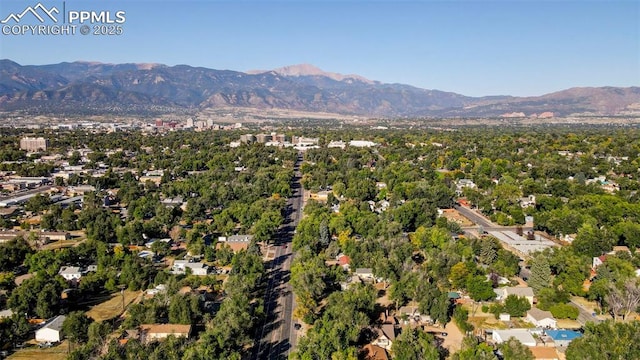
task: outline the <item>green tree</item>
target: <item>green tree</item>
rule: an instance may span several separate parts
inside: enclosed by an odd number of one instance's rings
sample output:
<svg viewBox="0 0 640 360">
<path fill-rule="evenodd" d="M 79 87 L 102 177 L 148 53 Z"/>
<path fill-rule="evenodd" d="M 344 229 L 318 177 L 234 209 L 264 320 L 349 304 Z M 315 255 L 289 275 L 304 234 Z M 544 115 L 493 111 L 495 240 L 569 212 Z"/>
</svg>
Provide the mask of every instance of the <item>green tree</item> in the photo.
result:
<svg viewBox="0 0 640 360">
<path fill-rule="evenodd" d="M 487 344 L 483 342 L 479 342 L 475 337 L 467 337 L 463 340 L 462 349 L 458 352 L 454 353 L 451 359 L 454 360 L 498 360 L 498 357 L 494 353 L 492 347 Z"/>
<path fill-rule="evenodd" d="M 611 251 L 616 240 L 613 234 L 605 228 L 601 228 L 591 223 L 585 223 L 578 230 L 576 238 L 572 245 L 576 252 L 582 254 L 592 257 L 599 256 L 607 252 Z"/>
<path fill-rule="evenodd" d="M 490 265 L 494 263 L 497 259 L 498 255 L 497 249 L 495 247 L 495 243 L 487 239 L 481 241 L 481 245 L 479 259 L 483 264 Z"/>
<path fill-rule="evenodd" d="M 529 284 L 534 290 L 537 293 L 543 289 L 550 287 L 551 283 L 551 269 L 547 257 L 543 254 L 539 254 L 533 258 L 531 268 L 531 275 L 528 282 Z"/>
<path fill-rule="evenodd" d="M 25 204 L 25 211 L 39 212 L 43 211 L 47 209 L 51 203 L 50 197 L 42 194 L 38 194 L 28 200 Z"/>
<path fill-rule="evenodd" d="M 535 358 L 533 354 L 529 348 L 513 337 L 509 339 L 509 340 L 498 345 L 498 349 L 502 354 L 503 360 L 534 360 Z"/>
<path fill-rule="evenodd" d="M 515 317 L 521 317 L 525 315 L 527 311 L 531 309 L 530 303 L 526 298 L 513 295 L 508 295 L 505 301 L 504 307 L 506 312 Z"/>
<path fill-rule="evenodd" d="M 89 340 L 88 330 L 93 320 L 81 311 L 75 311 L 68 314 L 65 319 L 62 325 L 62 333 L 71 341 L 76 344 L 85 342 Z"/>
<path fill-rule="evenodd" d="M 463 262 L 459 262 L 452 267 L 449 273 L 449 280 L 454 289 L 463 289 L 466 285 L 466 281 L 471 272 L 467 264 Z"/>
<path fill-rule="evenodd" d="M 567 360 L 606 360 L 629 359 L 640 359 L 640 322 L 636 321 L 625 323 L 615 323 L 611 321 L 607 321 L 599 324 L 589 323 L 585 324 L 585 331 L 583 336 L 572 341 L 567 348 L 566 355 Z"/>
<path fill-rule="evenodd" d="M 433 336 L 417 329 L 407 328 L 398 336 L 392 344 L 391 352 L 393 352 L 394 358 L 410 360 L 440 360 L 440 355 Z"/>
<path fill-rule="evenodd" d="M 468 291 L 471 298 L 475 301 L 485 301 L 493 299 L 496 295 L 494 291 L 491 283 L 482 275 L 476 275 L 474 276 L 469 276 L 466 282 L 466 287 Z"/>
<path fill-rule="evenodd" d="M 568 304 L 557 304 L 552 306 L 549 310 L 555 318 L 560 319 L 569 319 L 576 320 L 579 315 L 579 310 L 575 307 Z"/>
</svg>

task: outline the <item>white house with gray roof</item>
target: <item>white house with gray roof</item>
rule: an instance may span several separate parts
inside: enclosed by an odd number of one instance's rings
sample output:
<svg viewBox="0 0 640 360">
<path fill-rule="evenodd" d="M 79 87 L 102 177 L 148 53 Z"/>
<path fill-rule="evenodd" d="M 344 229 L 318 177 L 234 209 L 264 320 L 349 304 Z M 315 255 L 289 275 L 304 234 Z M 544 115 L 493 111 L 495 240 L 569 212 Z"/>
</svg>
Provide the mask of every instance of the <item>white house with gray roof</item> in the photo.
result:
<svg viewBox="0 0 640 360">
<path fill-rule="evenodd" d="M 63 337 L 61 332 L 63 323 L 66 318 L 67 317 L 63 315 L 59 315 L 48 322 L 42 327 L 35 332 L 35 340 L 38 342 L 49 342 L 53 343 L 60 342 Z"/>
</svg>

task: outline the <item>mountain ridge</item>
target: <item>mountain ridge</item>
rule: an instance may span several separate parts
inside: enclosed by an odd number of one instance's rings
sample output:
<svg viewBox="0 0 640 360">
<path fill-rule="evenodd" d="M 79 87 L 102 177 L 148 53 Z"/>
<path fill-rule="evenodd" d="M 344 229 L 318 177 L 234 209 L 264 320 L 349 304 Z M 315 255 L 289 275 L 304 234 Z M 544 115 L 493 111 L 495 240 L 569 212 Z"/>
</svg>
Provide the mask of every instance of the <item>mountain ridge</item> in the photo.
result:
<svg viewBox="0 0 640 360">
<path fill-rule="evenodd" d="M 404 117 L 470 117 L 533 116 L 543 113 L 558 116 L 581 114 L 613 115 L 627 113 L 640 107 L 640 87 L 576 87 L 534 97 L 496 96 L 474 97 L 432 89 L 424 89 L 402 84 L 388 84 L 367 79 L 358 75 L 345 75 L 324 71 L 310 64 L 293 65 L 271 70 L 242 72 L 230 70 L 220 70 L 184 65 L 170 66 L 152 63 L 109 64 L 97 62 L 80 61 L 43 65 L 22 65 L 4 58 L 0 63 L 0 111 L 20 110 L 55 113 L 60 111 L 101 112 L 121 111 L 135 113 L 150 111 L 196 111 L 210 108 L 233 107 L 245 107 L 259 109 L 282 109 L 387 118 Z"/>
</svg>

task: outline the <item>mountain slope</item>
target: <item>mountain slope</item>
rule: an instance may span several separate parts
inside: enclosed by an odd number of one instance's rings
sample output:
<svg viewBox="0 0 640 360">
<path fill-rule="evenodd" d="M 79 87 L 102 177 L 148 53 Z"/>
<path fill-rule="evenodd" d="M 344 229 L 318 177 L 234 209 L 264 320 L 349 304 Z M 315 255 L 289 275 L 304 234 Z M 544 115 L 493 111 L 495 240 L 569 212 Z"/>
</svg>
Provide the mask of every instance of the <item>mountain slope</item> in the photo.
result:
<svg viewBox="0 0 640 360">
<path fill-rule="evenodd" d="M 286 67 L 269 71 L 254 71 L 250 73 L 180 65 L 171 67 L 157 64 L 108 64 L 84 62 L 65 63 L 37 66 L 22 66 L 9 60 L 0 60 L 0 110 L 32 110 L 40 112 L 126 112 L 130 113 L 190 111 L 220 107 L 246 107 L 260 109 L 284 109 L 384 117 L 429 116 L 497 116 L 511 112 L 536 113 L 553 112 L 557 115 L 577 113 L 616 114 L 640 102 L 640 88 L 576 88 L 536 97 L 519 98 L 505 96 L 474 98 L 454 93 L 423 89 L 401 84 L 383 84 L 355 75 L 345 75 L 325 72 L 309 64 Z"/>
</svg>

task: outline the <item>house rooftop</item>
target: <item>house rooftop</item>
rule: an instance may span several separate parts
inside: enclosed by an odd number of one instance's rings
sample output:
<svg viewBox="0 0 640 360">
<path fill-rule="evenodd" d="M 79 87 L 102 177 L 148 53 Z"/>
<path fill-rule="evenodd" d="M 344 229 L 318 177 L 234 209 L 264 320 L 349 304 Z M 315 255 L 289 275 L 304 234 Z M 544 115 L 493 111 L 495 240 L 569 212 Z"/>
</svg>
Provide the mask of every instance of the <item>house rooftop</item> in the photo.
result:
<svg viewBox="0 0 640 360">
<path fill-rule="evenodd" d="M 507 287 L 506 289 L 505 287 L 506 295 L 512 295 L 521 296 L 525 297 L 530 296 L 534 296 L 533 288 L 529 287 Z"/>
<path fill-rule="evenodd" d="M 370 268 L 357 268 L 355 272 L 357 274 L 370 274 L 372 273 L 372 269 Z"/>
<path fill-rule="evenodd" d="M 76 274 L 81 273 L 81 269 L 80 267 L 70 266 L 62 266 L 58 274 L 60 275 L 69 274 Z"/>
<path fill-rule="evenodd" d="M 563 329 L 559 330 L 546 330 L 545 333 L 554 340 L 573 340 L 582 336 L 583 335 L 579 332 L 571 330 L 566 330 Z"/>
<path fill-rule="evenodd" d="M 551 312 L 542 310 L 534 307 L 530 309 L 527 313 L 529 315 L 533 318 L 538 321 L 541 320 L 548 318 L 553 319 L 554 317 L 552 313 Z"/>
<path fill-rule="evenodd" d="M 523 344 L 535 344 L 536 342 L 535 338 L 532 335 L 527 329 L 511 329 L 507 330 L 494 330 L 494 333 L 497 333 L 503 341 L 506 341 L 512 337 L 519 341 Z"/>
<path fill-rule="evenodd" d="M 229 242 L 250 242 L 253 238 L 255 236 L 251 235 L 234 235 L 227 237 L 226 241 Z"/>
<path fill-rule="evenodd" d="M 384 324 L 381 326 L 381 330 L 382 332 L 388 339 L 392 341 L 396 339 L 394 325 L 392 324 Z"/>
<path fill-rule="evenodd" d="M 379 346 L 374 345 L 370 344 L 368 344 L 363 347 L 362 352 L 363 358 L 367 360 L 387 360 L 389 359 L 385 349 Z"/>
<path fill-rule="evenodd" d="M 44 328 L 52 329 L 57 331 L 61 331 L 63 323 L 66 318 L 67 317 L 63 315 L 59 315 L 47 323 L 41 328 L 45 329 Z"/>
</svg>

